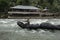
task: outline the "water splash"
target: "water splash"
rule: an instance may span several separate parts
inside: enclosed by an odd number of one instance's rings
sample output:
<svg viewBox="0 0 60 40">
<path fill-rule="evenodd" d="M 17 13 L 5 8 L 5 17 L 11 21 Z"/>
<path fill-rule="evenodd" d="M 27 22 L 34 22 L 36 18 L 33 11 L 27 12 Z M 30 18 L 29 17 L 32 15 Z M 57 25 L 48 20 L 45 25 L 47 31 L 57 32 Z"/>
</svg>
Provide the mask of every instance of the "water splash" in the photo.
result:
<svg viewBox="0 0 60 40">
<path fill-rule="evenodd" d="M 60 31 L 59 30 L 55 30 L 55 32 L 52 32 L 48 30 L 39 29 L 39 31 L 33 30 L 30 31 L 26 29 L 22 29 L 15 23 L 18 21 L 25 21 L 27 19 L 23 20 L 25 19 L 0 19 L 0 34 L 2 34 L 2 31 L 4 35 L 0 35 L 0 40 L 5 40 L 3 39 L 10 40 L 60 40 Z M 60 24 L 60 19 L 56 20 L 58 19 L 30 19 L 31 24 L 38 24 L 36 23 L 41 24 L 43 22 L 48 22 L 54 24 Z M 3 38 L 2 39 L 2 37 L 3 37 Z"/>
</svg>

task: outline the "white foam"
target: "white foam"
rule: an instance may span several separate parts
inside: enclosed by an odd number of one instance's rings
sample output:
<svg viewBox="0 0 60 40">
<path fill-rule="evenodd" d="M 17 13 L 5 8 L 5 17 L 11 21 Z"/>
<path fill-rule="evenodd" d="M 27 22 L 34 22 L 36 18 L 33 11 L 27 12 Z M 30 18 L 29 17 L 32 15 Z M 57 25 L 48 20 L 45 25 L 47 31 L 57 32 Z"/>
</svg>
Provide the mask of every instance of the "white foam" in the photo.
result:
<svg viewBox="0 0 60 40">
<path fill-rule="evenodd" d="M 37 31 L 33 30 L 32 29 L 31 33 L 35 33 Z"/>
<path fill-rule="evenodd" d="M 41 30 L 40 29 L 39 33 L 45 33 L 47 31 Z"/>
<path fill-rule="evenodd" d="M 0 23 L 8 23 L 5 21 L 0 21 Z"/>
<path fill-rule="evenodd" d="M 41 24 L 43 22 L 47 22 L 49 20 L 47 19 L 45 20 L 32 20 L 30 21 L 32 25 L 33 24 Z"/>
</svg>

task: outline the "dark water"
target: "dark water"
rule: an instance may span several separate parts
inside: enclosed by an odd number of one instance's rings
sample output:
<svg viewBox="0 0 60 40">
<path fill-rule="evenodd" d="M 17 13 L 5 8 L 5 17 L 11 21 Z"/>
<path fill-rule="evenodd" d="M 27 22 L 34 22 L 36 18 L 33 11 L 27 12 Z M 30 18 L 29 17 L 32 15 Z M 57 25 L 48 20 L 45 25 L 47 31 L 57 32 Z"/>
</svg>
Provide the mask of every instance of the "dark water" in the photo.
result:
<svg viewBox="0 0 60 40">
<path fill-rule="evenodd" d="M 27 19 L 0 19 L 0 40 L 60 40 L 60 30 L 45 30 L 39 29 L 39 31 L 34 30 L 28 31 L 30 30 L 20 28 L 17 24 L 16 22 L 19 21 L 23 21 L 21 22 L 25 21 Z M 39 24 L 43 22 L 48 22 L 56 25 L 60 24 L 60 19 L 30 19 L 30 23 L 33 24 Z M 26 22 L 24 22 L 24 23 L 25 23 Z"/>
</svg>

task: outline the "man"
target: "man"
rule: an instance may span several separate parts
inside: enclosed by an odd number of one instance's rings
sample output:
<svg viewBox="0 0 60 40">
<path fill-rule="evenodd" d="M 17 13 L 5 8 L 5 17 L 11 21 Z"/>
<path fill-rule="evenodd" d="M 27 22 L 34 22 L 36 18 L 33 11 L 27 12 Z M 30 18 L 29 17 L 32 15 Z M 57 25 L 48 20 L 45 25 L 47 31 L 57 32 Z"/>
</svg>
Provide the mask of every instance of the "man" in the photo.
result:
<svg viewBox="0 0 60 40">
<path fill-rule="evenodd" d="M 25 24 L 30 25 L 30 22 L 28 18 L 27 21 L 24 21 L 28 23 Z"/>
</svg>

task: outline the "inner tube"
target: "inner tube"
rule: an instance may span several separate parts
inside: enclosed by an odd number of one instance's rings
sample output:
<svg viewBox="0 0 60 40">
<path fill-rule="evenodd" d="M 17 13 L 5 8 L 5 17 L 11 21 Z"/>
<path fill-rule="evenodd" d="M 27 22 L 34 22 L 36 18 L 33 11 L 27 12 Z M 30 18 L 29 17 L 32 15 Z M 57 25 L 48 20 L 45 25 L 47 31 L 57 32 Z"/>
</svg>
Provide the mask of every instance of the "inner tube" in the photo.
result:
<svg viewBox="0 0 60 40">
<path fill-rule="evenodd" d="M 33 30 L 40 29 L 47 29 L 56 30 L 60 30 L 60 25 L 54 25 L 50 23 L 46 23 L 46 22 L 39 24 L 41 25 L 37 24 L 29 24 L 28 26 L 27 22 L 25 25 L 23 22 L 18 21 L 17 24 L 18 26 L 24 29 L 24 28 L 29 29 L 35 29 Z"/>
</svg>

